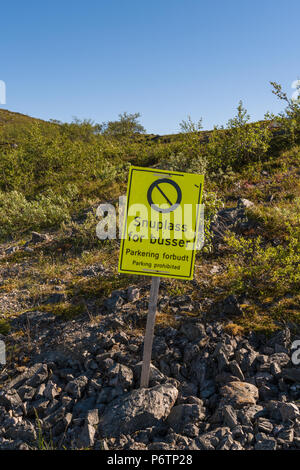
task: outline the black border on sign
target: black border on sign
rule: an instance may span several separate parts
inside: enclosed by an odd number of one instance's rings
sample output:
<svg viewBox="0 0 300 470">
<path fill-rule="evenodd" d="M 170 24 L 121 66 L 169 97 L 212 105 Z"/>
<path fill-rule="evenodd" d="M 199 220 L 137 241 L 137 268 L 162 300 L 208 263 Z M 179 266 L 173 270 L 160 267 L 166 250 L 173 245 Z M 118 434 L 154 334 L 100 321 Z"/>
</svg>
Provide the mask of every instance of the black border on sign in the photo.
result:
<svg viewBox="0 0 300 470">
<path fill-rule="evenodd" d="M 195 250 L 194 248 L 197 237 L 195 235 L 195 239 L 193 245 L 192 256 L 189 276 L 183 275 L 177 275 L 165 276 L 166 271 L 141 271 L 129 270 L 122 268 L 123 258 L 123 253 L 125 238 L 122 239 L 121 247 L 120 252 L 120 261 L 121 259 L 119 270 L 125 273 L 139 274 L 142 275 L 157 276 L 162 275 L 166 277 L 175 278 L 182 278 L 187 280 L 191 278 L 193 266 L 194 266 Z M 146 172 L 168 174 L 178 176 L 183 176 L 185 175 L 176 172 L 172 172 L 162 171 L 154 169 L 141 169 L 133 168 L 131 171 L 129 184 L 128 187 L 126 214 L 125 222 L 122 236 L 126 235 L 125 234 L 127 229 L 127 221 L 129 206 L 131 187 L 132 180 L 132 176 L 134 171 L 141 172 Z M 198 200 L 197 204 L 198 204 L 197 212 L 195 222 L 195 228 L 194 232 L 196 233 L 197 224 L 198 220 L 199 204 L 201 195 L 202 187 L 202 183 L 200 183 L 199 190 Z"/>
</svg>

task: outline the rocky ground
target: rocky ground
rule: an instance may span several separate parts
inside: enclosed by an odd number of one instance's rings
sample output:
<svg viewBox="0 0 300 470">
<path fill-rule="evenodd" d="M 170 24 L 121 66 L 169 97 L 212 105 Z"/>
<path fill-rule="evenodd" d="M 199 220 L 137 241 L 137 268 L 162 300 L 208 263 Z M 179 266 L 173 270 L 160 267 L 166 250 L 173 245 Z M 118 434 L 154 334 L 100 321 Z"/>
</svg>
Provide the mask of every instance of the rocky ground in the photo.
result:
<svg viewBox="0 0 300 470">
<path fill-rule="evenodd" d="M 26 341 L 31 341 L 31 353 L 29 365 L 15 368 L 12 361 L 0 371 L 0 449 L 64 448 L 127 449 L 251 450 L 300 449 L 300 368 L 291 363 L 291 342 L 295 339 L 287 328 L 267 338 L 259 333 L 241 337 L 229 334 L 220 321 L 205 322 L 205 317 L 191 318 L 187 316 L 175 327 L 158 325 L 153 346 L 153 362 L 149 389 L 139 389 L 143 341 L 143 336 L 135 331 L 137 326 L 144 325 L 147 308 L 147 293 L 141 298 L 141 290 L 133 286 L 113 293 L 105 303 L 100 321 L 95 322 L 85 314 L 75 320 L 65 321 L 48 312 L 34 311 L 15 317 L 15 329 L 30 326 L 30 339 L 23 336 L 19 338 L 19 348 Z M 176 296 L 171 301 L 174 310 L 188 312 L 194 308 L 188 296 Z M 236 298 L 228 298 L 219 309 L 238 308 Z M 160 306 L 171 300 L 161 295 Z M 0 339 L 9 342 L 9 337 L 0 335 Z"/>
<path fill-rule="evenodd" d="M 148 278 L 144 283 L 113 291 L 101 305 L 88 294 L 80 314 L 69 320 L 57 314 L 57 306 L 62 306 L 68 297 L 56 278 L 47 281 L 56 288 L 42 295 L 38 303 L 29 291 L 31 285 L 7 289 L 7 279 L 24 278 L 32 263 L 29 257 L 20 263 L 3 263 L 0 273 L 4 290 L 1 296 L 0 318 L 9 316 L 10 332 L 0 336 L 5 343 L 8 355 L 7 365 L 0 367 L 0 449 L 65 449 L 212 450 L 251 450 L 300 449 L 300 368 L 292 363 L 292 342 L 297 339 L 297 331 L 288 325 L 270 336 L 259 333 L 242 334 L 227 328 L 225 320 L 245 314 L 239 298 L 231 294 L 221 301 L 215 302 L 204 296 L 201 301 L 189 293 L 173 294 L 166 279 L 161 281 L 158 309 L 158 317 L 163 318 L 166 312 L 172 312 L 172 321 L 158 321 L 154 339 L 150 385 L 148 389 L 139 389 L 144 332 L 147 312 L 150 283 Z M 226 229 L 238 232 L 251 228 L 243 210 L 251 202 L 241 198 L 236 207 L 220 211 L 213 228 L 216 251 Z M 37 246 L 47 246 L 51 237 L 33 232 L 31 240 L 20 246 L 2 246 L 2 256 L 23 252 L 33 253 Z M 112 273 L 109 268 L 97 263 L 74 272 L 81 278 L 104 282 Z M 192 291 L 202 290 L 196 279 L 191 283 Z M 210 272 L 221 268 L 215 265 Z"/>
</svg>

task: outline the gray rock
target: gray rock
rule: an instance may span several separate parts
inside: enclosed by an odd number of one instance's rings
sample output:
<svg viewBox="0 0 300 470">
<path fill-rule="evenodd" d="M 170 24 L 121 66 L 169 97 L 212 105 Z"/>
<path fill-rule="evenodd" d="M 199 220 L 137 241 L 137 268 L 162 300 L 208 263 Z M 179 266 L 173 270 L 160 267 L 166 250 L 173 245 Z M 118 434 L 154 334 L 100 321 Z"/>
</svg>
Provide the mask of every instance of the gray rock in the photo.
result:
<svg viewBox="0 0 300 470">
<path fill-rule="evenodd" d="M 262 406 L 258 405 L 253 405 L 255 406 L 250 406 L 246 408 L 242 409 L 238 411 L 238 418 L 241 423 L 246 426 L 251 426 L 251 430 L 252 428 L 252 422 L 260 417 L 264 414 L 264 409 Z M 251 432 L 250 429 L 249 432 Z"/>
<path fill-rule="evenodd" d="M 120 291 L 116 291 L 112 293 L 111 297 L 105 300 L 104 305 L 106 309 L 110 312 L 114 312 L 120 309 L 121 307 L 125 302 L 124 298 Z"/>
<path fill-rule="evenodd" d="M 96 397 L 93 393 L 93 395 L 85 399 L 81 399 L 77 401 L 73 408 L 73 414 L 77 417 L 85 417 L 89 410 L 91 410 L 95 408 Z"/>
<path fill-rule="evenodd" d="M 109 450 L 109 447 L 105 439 L 104 439 L 100 441 L 99 444 L 99 450 Z"/>
<path fill-rule="evenodd" d="M 285 444 L 289 444 L 293 442 L 294 438 L 294 429 L 292 428 L 286 428 L 288 429 L 284 429 L 277 434 L 277 438 L 279 439 L 281 443 Z"/>
<path fill-rule="evenodd" d="M 281 352 L 279 353 L 275 353 L 270 356 L 270 362 L 272 363 L 276 363 L 282 368 L 289 364 L 290 360 L 290 356 L 286 353 L 285 352 Z"/>
<path fill-rule="evenodd" d="M 5 254 L 8 255 L 9 255 L 16 252 L 18 249 L 18 247 L 14 246 L 11 247 L 5 250 Z"/>
<path fill-rule="evenodd" d="M 47 234 L 43 234 L 36 232 L 33 231 L 31 234 L 32 238 L 31 239 L 31 243 L 35 244 L 38 243 L 44 242 L 49 240 L 50 239 L 48 235 Z"/>
<path fill-rule="evenodd" d="M 218 450 L 231 450 L 232 447 L 234 443 L 234 441 L 231 435 L 229 434 L 223 438 L 220 443 L 217 449 Z"/>
<path fill-rule="evenodd" d="M 203 450 L 215 450 L 219 443 L 219 440 L 214 433 L 206 433 L 199 436 L 198 440 L 199 444 L 199 448 Z"/>
<path fill-rule="evenodd" d="M 167 381 L 167 379 L 164 374 L 160 372 L 160 370 L 156 368 L 153 364 L 150 364 L 150 368 L 149 383 L 150 387 L 160 384 Z M 137 382 L 141 381 L 140 380 L 142 367 L 142 361 L 141 361 L 134 366 L 134 376 Z"/>
<path fill-rule="evenodd" d="M 258 388 L 270 383 L 271 382 L 273 382 L 274 378 L 272 374 L 270 374 L 267 372 L 260 372 L 256 374 L 255 377 L 256 384 Z"/>
<path fill-rule="evenodd" d="M 200 350 L 199 346 L 196 344 L 194 344 L 188 343 L 185 348 L 184 351 L 184 362 L 188 364 L 189 364 L 194 357 L 199 354 Z"/>
<path fill-rule="evenodd" d="M 99 424 L 99 410 L 97 409 L 92 409 L 94 410 L 89 410 L 86 416 L 86 423 L 94 426 L 95 425 Z"/>
<path fill-rule="evenodd" d="M 231 430 L 232 429 L 237 426 L 238 422 L 236 411 L 234 410 L 232 406 L 228 405 L 226 405 L 225 407 L 224 405 L 223 412 L 224 424 L 228 426 Z"/>
<path fill-rule="evenodd" d="M 298 408 L 295 404 L 291 403 L 280 403 L 279 406 L 279 410 L 283 421 L 286 421 L 293 420 L 299 417 L 300 415 L 299 409 Z"/>
<path fill-rule="evenodd" d="M 186 311 L 188 312 L 193 310 L 193 304 L 189 295 L 178 295 L 180 296 L 171 297 L 169 301 L 169 305 L 170 305 L 172 311 L 175 313 L 178 311 L 182 311 L 180 312 Z"/>
<path fill-rule="evenodd" d="M 230 370 L 234 376 L 236 376 L 240 381 L 244 381 L 245 379 L 244 375 L 237 361 L 234 360 L 230 362 L 229 365 Z"/>
<path fill-rule="evenodd" d="M 230 382 L 234 382 L 240 379 L 237 378 L 237 377 L 229 373 L 223 371 L 215 376 L 215 379 L 217 383 L 224 384 Z"/>
<path fill-rule="evenodd" d="M 273 376 L 278 377 L 281 373 L 281 369 L 280 365 L 276 362 L 272 362 L 270 365 L 270 371 Z"/>
<path fill-rule="evenodd" d="M 240 450 L 244 450 L 244 449 L 240 442 L 234 440 L 234 441 L 231 446 L 230 450 L 233 451 Z"/>
<path fill-rule="evenodd" d="M 207 366 L 201 355 L 199 353 L 192 361 L 190 367 L 190 371 L 191 377 L 193 382 L 200 386 L 200 389 L 202 389 L 205 382 L 205 379 L 207 370 Z"/>
<path fill-rule="evenodd" d="M 42 418 L 45 414 L 49 404 L 49 400 L 43 398 L 41 399 L 35 400 L 31 402 L 28 406 L 27 411 L 27 416 L 35 418 L 36 414 L 37 414 L 39 418 Z"/>
<path fill-rule="evenodd" d="M 115 364 L 112 368 L 108 370 L 107 375 L 109 379 L 109 385 L 112 386 L 119 386 L 127 390 L 128 389 L 132 386 L 133 382 L 133 374 L 132 370 L 128 367 L 122 364 Z"/>
<path fill-rule="evenodd" d="M 52 400 L 58 395 L 59 395 L 60 391 L 57 386 L 56 384 L 51 381 L 49 381 L 46 386 L 44 391 L 44 395 L 47 399 Z"/>
<path fill-rule="evenodd" d="M 229 364 L 228 357 L 225 350 L 221 348 L 216 355 L 216 358 L 218 362 L 218 369 L 220 373 L 224 371 L 226 369 L 228 369 Z"/>
<path fill-rule="evenodd" d="M 49 304 L 56 304 L 61 302 L 65 302 L 67 300 L 67 296 L 65 293 L 61 293 L 57 292 L 59 293 L 54 293 L 52 294 L 48 297 L 46 302 Z"/>
<path fill-rule="evenodd" d="M 282 376 L 286 379 L 290 380 L 297 383 L 300 383 L 300 368 L 287 368 L 282 371 Z"/>
<path fill-rule="evenodd" d="M 238 198 L 238 206 L 241 207 L 245 208 L 249 208 L 254 206 L 254 203 L 249 200 L 244 198 L 240 198 L 239 200 Z"/>
<path fill-rule="evenodd" d="M 273 384 L 268 384 L 270 385 L 261 385 L 259 388 L 260 399 L 265 402 L 278 398 L 278 395 L 279 391 L 277 386 Z"/>
<path fill-rule="evenodd" d="M 48 377 L 48 369 L 46 364 L 41 364 L 40 366 L 33 375 L 26 380 L 25 385 L 36 388 L 37 387 L 42 383 L 46 381 Z"/>
<path fill-rule="evenodd" d="M 224 209 L 220 210 L 217 215 L 211 226 L 212 232 L 214 236 L 213 240 L 215 244 L 222 241 L 228 230 L 231 230 L 238 233 L 250 227 L 251 225 L 248 220 L 245 213 L 245 207 L 243 203 L 238 202 L 237 207 Z"/>
<path fill-rule="evenodd" d="M 130 434 L 136 431 L 144 429 L 158 424 L 168 416 L 177 398 L 178 392 L 174 386 L 169 384 L 159 385 L 149 389 L 141 389 L 135 390 L 115 400 L 108 405 L 100 419 L 99 430 L 103 437 L 118 436 L 121 434 Z"/>
<path fill-rule="evenodd" d="M 197 339 L 201 340 L 202 339 L 206 337 L 206 334 L 204 325 L 198 322 L 186 321 L 185 321 L 181 327 L 180 332 L 186 336 L 190 341 L 194 341 Z"/>
<path fill-rule="evenodd" d="M 114 337 L 114 340 L 118 343 L 119 343 L 123 344 L 128 345 L 129 341 L 128 336 L 123 331 L 119 331 Z"/>
<path fill-rule="evenodd" d="M 83 428 L 82 431 L 79 436 L 77 442 L 78 447 L 81 448 L 88 448 L 93 447 L 95 439 L 95 428 L 90 424 L 86 423 Z"/>
<path fill-rule="evenodd" d="M 168 346 L 164 337 L 159 335 L 155 335 L 153 342 L 152 353 L 152 358 L 155 360 L 161 359 L 159 358 L 164 357 L 169 353 L 169 349 Z"/>
<path fill-rule="evenodd" d="M 65 389 L 67 393 L 69 393 L 72 397 L 76 398 L 80 398 L 88 382 L 88 378 L 84 375 L 82 375 L 68 383 Z"/>
<path fill-rule="evenodd" d="M 26 383 L 27 386 L 36 387 L 46 380 L 48 376 L 47 364 L 38 363 L 33 366 L 29 368 L 24 372 L 11 380 L 7 386 L 5 386 L 5 389 L 13 389 L 11 388 L 19 389 L 17 388 Z"/>
<path fill-rule="evenodd" d="M 203 381 L 200 387 L 200 393 L 199 395 L 201 399 L 206 399 L 212 396 L 216 391 L 216 385 L 214 381 L 215 380 L 209 379 Z"/>
<path fill-rule="evenodd" d="M 272 422 L 267 419 L 263 418 L 258 418 L 256 425 L 258 432 L 269 434 L 273 431 L 273 426 Z"/>
<path fill-rule="evenodd" d="M 202 405 L 196 404 L 179 404 L 181 405 L 174 406 L 171 411 L 167 419 L 167 423 L 172 427 L 174 431 L 178 433 L 182 433 L 185 427 L 188 423 L 192 423 L 197 425 L 199 422 L 205 419 L 205 413 Z"/>
<path fill-rule="evenodd" d="M 188 382 L 187 381 L 180 383 L 180 384 L 178 388 L 179 393 L 179 397 L 180 401 L 183 397 L 196 396 L 197 394 L 198 388 L 196 384 L 192 382 Z"/>
<path fill-rule="evenodd" d="M 99 264 L 100 265 L 92 265 L 84 269 L 79 273 L 81 276 L 88 277 L 94 277 L 99 275 L 99 273 L 101 273 L 105 272 L 105 269 L 103 265 Z"/>
<path fill-rule="evenodd" d="M 241 308 L 235 295 L 231 295 L 224 299 L 222 303 L 221 309 L 223 314 L 228 315 L 235 315 L 239 316 L 243 314 L 243 312 Z"/>
<path fill-rule="evenodd" d="M 277 443 L 275 438 L 273 438 L 269 437 L 258 441 L 255 445 L 255 450 L 276 450 L 277 446 Z"/>
<path fill-rule="evenodd" d="M 258 356 L 257 352 L 250 348 L 246 349 L 247 348 L 242 348 L 235 352 L 237 361 L 241 368 L 243 372 L 249 372 L 249 371 L 252 367 L 257 356 Z"/>
<path fill-rule="evenodd" d="M 7 429 L 5 433 L 6 437 L 7 437 L 14 440 L 20 439 L 22 441 L 26 441 L 31 444 L 36 440 L 37 436 L 35 429 L 33 425 L 33 424 L 28 421 L 23 421 L 23 422 L 14 426 L 12 426 Z"/>
<path fill-rule="evenodd" d="M 39 399 L 43 397 L 44 395 L 44 393 L 46 386 L 43 382 L 41 385 L 39 385 L 36 391 L 35 398 Z"/>
<path fill-rule="evenodd" d="M 196 404 L 202 407 L 203 407 L 203 401 L 198 398 L 199 397 L 193 396 L 189 396 L 185 397 L 182 397 L 177 399 L 177 403 L 180 404 Z"/>
<path fill-rule="evenodd" d="M 300 449 L 300 437 L 294 437 L 293 444 L 294 445 L 296 449 Z"/>
<path fill-rule="evenodd" d="M 138 300 L 140 296 L 140 290 L 136 287 L 132 287 L 132 286 L 127 289 L 127 298 L 129 302 L 134 302 Z"/>
<path fill-rule="evenodd" d="M 105 404 L 109 403 L 110 399 L 111 393 L 112 388 L 110 387 L 103 387 L 100 392 L 97 398 L 97 403 L 101 404 Z"/>
<path fill-rule="evenodd" d="M 245 434 L 242 426 L 240 425 L 238 425 L 231 429 L 232 433 L 232 436 L 235 441 L 240 441 L 244 443 L 245 441 Z"/>
<path fill-rule="evenodd" d="M 14 409 L 17 408 L 22 405 L 22 401 L 18 393 L 14 390 L 3 390 L 1 391 L 0 392 L 0 406 L 4 406 L 6 410 Z"/>
<path fill-rule="evenodd" d="M 27 401 L 31 400 L 34 396 L 36 392 L 35 388 L 24 385 L 23 387 L 19 387 L 18 389 L 18 393 L 20 397 L 23 401 Z"/>
<path fill-rule="evenodd" d="M 256 404 L 259 395 L 257 387 L 252 384 L 245 382 L 231 382 L 221 388 L 220 392 L 222 396 L 223 396 L 227 403 L 232 404 L 235 408 L 240 408 L 246 405 Z"/>
</svg>

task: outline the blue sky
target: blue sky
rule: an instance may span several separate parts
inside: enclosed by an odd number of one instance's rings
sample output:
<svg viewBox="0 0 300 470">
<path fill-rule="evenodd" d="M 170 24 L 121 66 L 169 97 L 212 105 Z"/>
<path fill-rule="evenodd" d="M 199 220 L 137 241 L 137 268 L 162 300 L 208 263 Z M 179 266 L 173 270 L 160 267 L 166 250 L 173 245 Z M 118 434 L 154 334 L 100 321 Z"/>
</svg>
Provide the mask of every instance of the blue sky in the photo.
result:
<svg viewBox="0 0 300 470">
<path fill-rule="evenodd" d="M 189 114 L 194 121 L 202 117 L 204 128 L 209 129 L 215 124 L 223 124 L 234 115 L 238 101 L 242 99 L 253 120 L 262 119 L 267 110 L 278 112 L 282 107 L 271 93 L 270 80 L 281 82 L 288 94 L 292 95 L 291 83 L 300 77 L 300 59 L 299 36 L 300 0 L 245 0 L 209 1 L 195 0 L 87 0 L 16 1 L 0 4 L 0 79 L 7 83 L 7 99 L 4 108 L 42 118 L 69 121 L 75 116 L 99 122 L 116 119 L 122 111 L 142 113 L 141 122 L 149 132 L 164 134 L 178 131 L 179 122 Z"/>
</svg>

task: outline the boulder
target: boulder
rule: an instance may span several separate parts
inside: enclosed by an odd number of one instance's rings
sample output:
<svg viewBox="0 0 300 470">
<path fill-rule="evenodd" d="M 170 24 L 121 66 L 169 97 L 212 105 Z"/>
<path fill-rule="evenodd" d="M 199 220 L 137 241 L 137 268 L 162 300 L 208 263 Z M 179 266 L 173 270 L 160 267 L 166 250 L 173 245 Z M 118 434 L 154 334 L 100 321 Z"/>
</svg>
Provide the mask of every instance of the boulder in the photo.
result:
<svg viewBox="0 0 300 470">
<path fill-rule="evenodd" d="M 46 234 L 42 234 L 34 231 L 30 234 L 32 235 L 31 242 L 32 243 L 34 244 L 44 242 L 49 240 L 50 239 L 48 235 Z"/>
<path fill-rule="evenodd" d="M 185 321 L 182 326 L 180 331 L 183 334 L 191 341 L 195 341 L 197 339 L 201 340 L 202 339 L 207 336 L 206 335 L 205 329 L 204 325 L 199 322 L 187 321 Z"/>
<path fill-rule="evenodd" d="M 258 389 L 255 385 L 245 382 L 234 381 L 227 384 L 221 388 L 220 392 L 226 402 L 232 405 L 237 408 L 240 408 L 246 405 L 255 405 L 259 395 Z"/>
<path fill-rule="evenodd" d="M 285 403 L 283 402 L 279 404 L 279 410 L 283 421 L 289 421 L 298 418 L 300 415 L 299 409 L 298 408 L 295 404 L 291 403 Z"/>
<path fill-rule="evenodd" d="M 158 424 L 168 416 L 177 398 L 178 392 L 176 388 L 169 383 L 164 385 L 158 385 L 149 389 L 141 389 L 135 390 L 112 401 L 107 407 L 100 419 L 99 427 L 99 431 L 103 437 L 109 437 L 131 434 L 135 432 Z"/>
<path fill-rule="evenodd" d="M 297 383 L 300 383 L 300 368 L 287 368 L 282 371 L 282 375 L 284 378 Z"/>
<path fill-rule="evenodd" d="M 7 386 L 5 386 L 5 389 L 11 389 L 13 388 L 18 389 L 21 385 L 25 384 L 28 386 L 36 387 L 46 380 L 48 376 L 48 369 L 46 364 L 38 363 L 33 366 L 29 368 L 24 372 L 11 380 Z"/>
<path fill-rule="evenodd" d="M 167 423 L 172 427 L 175 432 L 179 433 L 183 433 L 185 426 L 190 423 L 197 424 L 201 421 L 205 419 L 205 413 L 202 405 L 195 403 L 191 404 L 185 403 L 173 407 L 167 419 Z"/>
<path fill-rule="evenodd" d="M 88 382 L 88 378 L 86 376 L 82 375 L 68 383 L 65 389 L 67 393 L 69 393 L 72 397 L 76 398 L 80 398 L 82 394 L 84 389 L 86 386 Z"/>
<path fill-rule="evenodd" d="M 88 448 L 93 447 L 94 443 L 95 433 L 95 429 L 91 424 L 85 423 L 85 424 L 77 440 L 77 444 L 79 448 Z"/>
<path fill-rule="evenodd" d="M 133 374 L 132 370 L 128 367 L 122 364 L 116 364 L 111 368 L 109 369 L 107 375 L 109 379 L 109 385 L 112 386 L 119 386 L 125 389 L 127 389 L 132 386 L 133 380 Z"/>
</svg>

